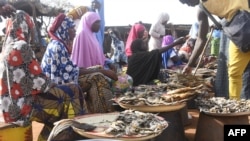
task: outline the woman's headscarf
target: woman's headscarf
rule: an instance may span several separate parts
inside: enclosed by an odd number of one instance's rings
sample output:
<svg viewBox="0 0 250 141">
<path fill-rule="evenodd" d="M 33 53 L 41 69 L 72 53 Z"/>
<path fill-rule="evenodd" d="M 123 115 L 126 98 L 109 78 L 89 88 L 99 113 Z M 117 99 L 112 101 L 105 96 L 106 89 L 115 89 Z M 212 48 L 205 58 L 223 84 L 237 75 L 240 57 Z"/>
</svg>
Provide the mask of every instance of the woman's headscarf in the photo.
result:
<svg viewBox="0 0 250 141">
<path fill-rule="evenodd" d="M 161 13 L 159 18 L 159 22 L 163 23 L 164 22 L 169 21 L 169 14 L 164 12 L 162 13 Z"/>
<path fill-rule="evenodd" d="M 19 14 L 14 14 L 16 15 L 12 17 L 8 19 L 7 18 L 6 25 L 6 33 L 7 39 L 6 44 L 10 44 L 8 43 L 15 41 L 23 40 L 28 43 L 28 42 L 34 38 L 31 36 L 32 32 L 34 29 L 34 24 L 32 20 L 27 13 L 21 10 L 18 10 L 17 13 Z M 3 47 L 4 49 L 4 46 Z"/>
<path fill-rule="evenodd" d="M 144 25 L 137 23 L 139 24 L 136 24 L 132 26 L 127 39 L 125 51 L 127 56 L 133 55 L 132 54 L 131 47 L 131 43 L 136 39 L 138 38 L 138 34 L 141 32 L 145 31 L 145 29 L 146 29 Z"/>
<path fill-rule="evenodd" d="M 167 51 L 163 53 L 162 54 L 162 64 L 165 69 L 169 68 L 168 67 L 168 63 L 171 53 L 174 49 L 172 48 Z M 169 35 L 167 35 L 163 37 L 162 43 L 162 47 L 172 44 L 174 41 L 174 40 L 173 36 Z"/>
<path fill-rule="evenodd" d="M 99 44 L 95 34 L 91 29 L 93 23 L 100 19 L 100 16 L 95 12 L 86 12 L 82 17 L 77 30 L 76 32 L 76 36 L 73 43 L 73 48 L 71 58 L 74 63 L 79 67 L 83 67 L 85 68 L 97 65 L 101 65 L 102 66 L 104 65 L 105 57 L 100 47 L 99 48 Z"/>
<path fill-rule="evenodd" d="M 65 43 L 63 44 L 67 47 L 66 41 L 70 40 L 69 39 L 69 34 L 68 30 L 69 28 L 73 28 L 75 25 L 74 21 L 70 18 L 68 16 L 67 18 L 65 14 L 61 13 L 55 18 L 54 22 L 53 22 L 51 27 L 50 27 L 48 32 L 50 37 L 52 38 L 50 39 L 61 41 L 59 42 Z"/>
<path fill-rule="evenodd" d="M 79 6 L 73 9 L 68 13 L 67 12 L 67 16 L 73 19 L 73 20 L 80 19 L 81 19 L 82 15 L 84 14 L 89 10 L 87 6 Z"/>
<path fill-rule="evenodd" d="M 163 37 L 162 46 L 162 47 L 165 46 L 172 44 L 174 41 L 174 40 L 173 36 L 169 35 L 167 35 Z"/>
</svg>

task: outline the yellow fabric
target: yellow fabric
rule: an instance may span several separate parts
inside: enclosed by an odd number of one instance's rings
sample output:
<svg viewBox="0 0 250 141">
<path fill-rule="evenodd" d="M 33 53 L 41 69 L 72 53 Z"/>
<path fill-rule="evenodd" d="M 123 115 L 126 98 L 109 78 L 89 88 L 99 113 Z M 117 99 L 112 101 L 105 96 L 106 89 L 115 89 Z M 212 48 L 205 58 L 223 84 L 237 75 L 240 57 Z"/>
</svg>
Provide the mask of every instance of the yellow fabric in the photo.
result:
<svg viewBox="0 0 250 141">
<path fill-rule="evenodd" d="M 38 141 L 46 141 L 51 131 L 54 126 L 54 123 L 62 119 L 66 119 L 71 118 L 85 114 L 86 114 L 85 100 L 84 99 L 83 93 L 78 85 L 74 84 L 65 84 L 63 85 L 59 85 L 50 89 L 48 92 L 38 95 L 35 98 L 33 113 L 31 119 L 33 121 L 39 122 L 44 124 L 43 128 L 38 138 Z M 54 139 L 55 140 L 58 138 L 63 140 L 67 140 L 70 138 L 74 138 L 75 136 L 74 132 L 71 130 L 65 130 L 65 134 L 61 135 Z"/>
<path fill-rule="evenodd" d="M 232 41 L 230 41 L 229 46 L 229 55 L 228 68 L 229 88 L 229 96 L 232 100 L 232 98 L 240 99 L 240 95 L 242 87 L 242 74 L 243 74 L 246 67 L 250 60 L 250 52 L 244 53 L 240 51 Z M 203 4 L 207 9 L 209 12 L 215 15 L 220 17 L 225 18 L 229 21 L 231 20 L 234 15 L 239 9 L 244 10 L 250 11 L 248 5 L 248 0 L 208 0 L 205 2 L 203 2 Z"/>
<path fill-rule="evenodd" d="M 5 127 L 2 126 L 0 129 L 0 141 L 31 141 L 33 140 L 32 131 L 32 127 L 31 125 L 26 127 L 18 127 L 8 126 L 8 125 L 7 123 Z M 2 123 L 0 124 L 4 124 L 6 123 Z"/>
<path fill-rule="evenodd" d="M 228 66 L 229 84 L 229 97 L 232 98 L 240 99 L 240 95 L 242 87 L 242 75 L 247 65 L 250 60 L 250 52 L 244 53 L 239 51 L 239 50 L 234 43 L 230 41 L 229 46 L 229 62 Z"/>
<path fill-rule="evenodd" d="M 245 10 L 249 11 L 248 4 L 248 0 L 208 0 L 205 2 L 203 2 L 203 4 L 210 13 L 220 17 L 226 18 L 227 20 L 231 20 L 234 15 L 237 11 L 239 9 Z"/>
<path fill-rule="evenodd" d="M 68 112 L 68 118 L 74 118 L 74 114 L 75 112 L 73 107 L 71 103 L 69 103 L 68 107 L 68 111 L 64 111 L 67 112 Z"/>
<path fill-rule="evenodd" d="M 88 7 L 84 6 L 79 6 L 73 9 L 68 13 L 67 12 L 67 16 L 73 19 L 73 20 L 80 19 L 81 19 L 81 16 L 85 14 L 88 10 Z"/>
</svg>

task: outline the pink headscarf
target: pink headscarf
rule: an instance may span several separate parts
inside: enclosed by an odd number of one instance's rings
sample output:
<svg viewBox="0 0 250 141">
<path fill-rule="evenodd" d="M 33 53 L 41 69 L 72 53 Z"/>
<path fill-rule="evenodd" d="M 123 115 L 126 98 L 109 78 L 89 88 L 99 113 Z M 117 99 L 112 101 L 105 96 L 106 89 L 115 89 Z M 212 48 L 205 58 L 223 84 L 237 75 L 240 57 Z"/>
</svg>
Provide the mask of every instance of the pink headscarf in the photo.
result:
<svg viewBox="0 0 250 141">
<path fill-rule="evenodd" d="M 105 57 L 99 45 L 98 41 L 94 32 L 92 32 L 91 27 L 95 21 L 100 20 L 100 19 L 99 15 L 95 12 L 86 12 L 81 18 L 78 28 L 76 32 L 76 36 L 73 43 L 73 48 L 71 58 L 74 64 L 75 64 L 79 67 L 83 67 L 85 68 L 97 65 L 101 65 L 102 66 L 104 65 Z"/>
<path fill-rule="evenodd" d="M 127 39 L 125 53 L 126 51 L 126 55 L 128 56 L 132 55 L 131 46 L 132 41 L 138 38 L 138 34 L 146 29 L 144 25 L 137 23 L 139 24 L 136 24 L 132 26 Z"/>
</svg>

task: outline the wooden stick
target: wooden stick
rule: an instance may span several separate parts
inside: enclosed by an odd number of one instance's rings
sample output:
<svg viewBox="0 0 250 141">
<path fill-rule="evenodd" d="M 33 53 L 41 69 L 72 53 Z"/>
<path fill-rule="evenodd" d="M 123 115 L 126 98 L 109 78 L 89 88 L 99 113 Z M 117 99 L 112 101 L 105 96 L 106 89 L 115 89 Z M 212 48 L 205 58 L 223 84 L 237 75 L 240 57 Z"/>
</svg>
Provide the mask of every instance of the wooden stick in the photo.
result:
<svg viewBox="0 0 250 141">
<path fill-rule="evenodd" d="M 202 59 L 207 48 L 212 37 L 213 31 L 214 31 L 214 27 L 212 27 L 209 37 L 205 45 L 205 47 L 204 47 L 199 59 L 199 61 L 194 71 L 193 75 L 195 75 L 197 70 L 198 69 Z"/>
</svg>

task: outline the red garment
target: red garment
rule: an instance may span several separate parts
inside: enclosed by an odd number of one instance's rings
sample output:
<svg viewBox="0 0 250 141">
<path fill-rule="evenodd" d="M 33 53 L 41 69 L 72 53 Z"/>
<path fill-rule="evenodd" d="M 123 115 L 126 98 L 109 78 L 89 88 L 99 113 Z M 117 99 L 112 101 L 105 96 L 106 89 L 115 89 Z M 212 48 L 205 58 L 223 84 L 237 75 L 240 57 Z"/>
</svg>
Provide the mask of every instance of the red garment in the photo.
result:
<svg viewBox="0 0 250 141">
<path fill-rule="evenodd" d="M 184 51 L 188 53 L 189 54 L 193 53 L 192 52 L 192 49 L 187 45 L 186 45 L 182 47 L 181 46 L 180 51 Z"/>
</svg>

